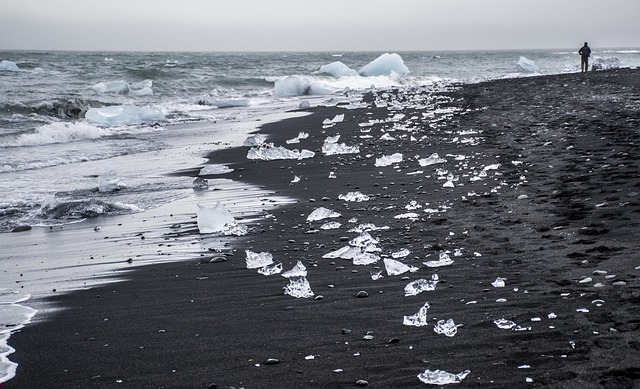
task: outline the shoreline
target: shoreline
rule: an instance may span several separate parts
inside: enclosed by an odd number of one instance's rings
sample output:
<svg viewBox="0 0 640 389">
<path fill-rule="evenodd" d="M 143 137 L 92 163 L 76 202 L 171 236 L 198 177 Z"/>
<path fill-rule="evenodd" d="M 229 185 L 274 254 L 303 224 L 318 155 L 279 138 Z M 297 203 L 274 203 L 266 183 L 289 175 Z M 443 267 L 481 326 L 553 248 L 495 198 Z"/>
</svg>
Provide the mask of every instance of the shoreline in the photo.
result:
<svg viewBox="0 0 640 389">
<path fill-rule="evenodd" d="M 638 207 L 637 100 L 639 70 L 613 71 L 501 80 L 469 85 L 435 96 L 424 90 L 402 92 L 380 91 L 369 95 L 370 109 L 314 108 L 312 115 L 263 125 L 259 132 L 270 134 L 269 143 L 318 152 L 310 160 L 247 161 L 246 148 L 215 150 L 209 155 L 211 162 L 226 162 L 237 169 L 223 177 L 262 186 L 276 195 L 298 198 L 299 202 L 275 209 L 257 231 L 232 243 L 237 252 L 218 263 L 204 263 L 199 260 L 144 266 L 129 274 L 127 281 L 50 297 L 50 302 L 66 308 L 49 321 L 33 323 L 10 337 L 19 373 L 3 387 L 37 387 L 51 382 L 62 387 L 239 387 L 276 387 L 286 381 L 301 387 L 351 387 L 363 379 L 372 387 L 424 387 L 416 376 L 426 370 L 472 371 L 459 385 L 504 387 L 530 384 L 553 387 L 634 385 L 638 378 L 638 342 L 633 340 L 638 293 L 637 220 Z M 321 258 L 358 235 L 347 231 L 363 222 L 390 229 L 371 232 L 387 258 L 404 248 L 411 251 L 403 263 L 421 268 L 417 272 L 371 280 L 371 271 L 384 270 L 383 261 L 359 267 L 346 260 Z M 306 266 L 315 299 L 297 299 L 281 294 L 287 280 L 277 275 L 265 277 L 245 267 L 243 249 L 271 252 L 287 271 L 299 260 Z M 306 216 L 321 206 L 340 212 L 341 229 L 321 230 L 322 221 L 307 223 Z M 362 144 L 358 154 L 319 155 L 325 138 L 338 134 L 347 145 Z M 404 298 L 402 290 L 409 281 L 431 278 L 436 273 L 440 280 L 435 290 Z M 427 327 L 403 326 L 403 316 L 414 314 L 429 301 Z M 462 325 L 453 338 L 433 332 L 437 320 L 450 319 Z M 454 264 L 433 269 L 424 265 L 444 251 L 449 253 Z M 354 190 L 370 196 L 369 202 L 351 203 L 337 198 Z M 375 166 L 375 159 L 402 152 L 404 159 L 388 166 Z M 506 318 L 524 330 L 500 330 L 493 321 Z M 422 167 L 418 161 L 435 153 L 448 161 Z M 322 120 L 344 112 L 345 120 L 322 130 Z M 291 146 L 284 143 L 304 130 L 311 137 Z M 418 217 L 399 218 L 415 200 Z M 506 288 L 491 286 L 498 277 L 505 279 Z M 47 351 L 35 352 L 46 343 Z M 367 298 L 355 297 L 366 290 Z"/>
</svg>

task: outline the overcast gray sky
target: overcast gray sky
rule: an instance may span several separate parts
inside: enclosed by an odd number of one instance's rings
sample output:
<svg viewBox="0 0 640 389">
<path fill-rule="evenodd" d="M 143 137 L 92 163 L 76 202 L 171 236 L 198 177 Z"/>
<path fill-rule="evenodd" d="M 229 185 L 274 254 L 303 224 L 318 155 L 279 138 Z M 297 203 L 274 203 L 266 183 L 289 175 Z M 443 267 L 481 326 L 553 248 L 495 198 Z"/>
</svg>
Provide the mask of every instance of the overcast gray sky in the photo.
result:
<svg viewBox="0 0 640 389">
<path fill-rule="evenodd" d="M 573 48 L 588 40 L 592 47 L 640 47 L 640 0 L 322 0 L 152 0 L 0 0 L 0 49 L 223 51 L 276 51 L 427 50 Z"/>
</svg>

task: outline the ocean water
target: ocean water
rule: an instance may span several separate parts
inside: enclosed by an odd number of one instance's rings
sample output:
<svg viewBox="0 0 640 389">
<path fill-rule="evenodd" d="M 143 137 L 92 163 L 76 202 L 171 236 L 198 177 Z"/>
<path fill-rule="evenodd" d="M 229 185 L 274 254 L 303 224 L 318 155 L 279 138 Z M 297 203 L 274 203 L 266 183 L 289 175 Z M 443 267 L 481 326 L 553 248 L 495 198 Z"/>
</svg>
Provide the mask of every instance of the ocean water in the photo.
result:
<svg viewBox="0 0 640 389">
<path fill-rule="evenodd" d="M 444 85 L 450 82 L 474 82 L 491 79 L 532 75 L 517 67 L 520 56 L 535 61 L 541 75 L 579 71 L 579 57 L 570 50 L 539 51 L 421 52 L 398 53 L 410 73 L 398 75 L 336 77 L 319 73 L 320 67 L 339 60 L 353 70 L 359 70 L 383 53 L 365 52 L 325 53 L 320 52 L 300 53 L 53 52 L 35 51 L 0 51 L 0 60 L 13 61 L 20 71 L 0 71 L 0 234 L 21 225 L 42 226 L 72 223 L 88 217 L 144 211 L 185 196 L 191 187 L 191 180 L 167 176 L 173 171 L 202 164 L 204 151 L 183 152 L 166 159 L 163 150 L 197 148 L 223 137 L 206 123 L 233 122 L 297 107 L 302 100 L 309 99 L 317 103 L 328 102 L 348 90 L 353 94 L 371 87 L 383 88 L 394 86 L 406 87 L 429 84 Z M 107 125 L 90 121 L 84 116 L 89 109 L 111 106 L 150 107 L 165 116 L 163 121 L 124 125 Z M 617 58 L 622 66 L 640 66 L 640 51 L 633 49 L 594 50 L 593 57 Z M 274 88 L 277 82 L 288 77 L 313 85 L 313 88 L 294 91 L 292 96 L 281 96 Z M 197 129 L 184 123 L 200 123 Z"/>
</svg>

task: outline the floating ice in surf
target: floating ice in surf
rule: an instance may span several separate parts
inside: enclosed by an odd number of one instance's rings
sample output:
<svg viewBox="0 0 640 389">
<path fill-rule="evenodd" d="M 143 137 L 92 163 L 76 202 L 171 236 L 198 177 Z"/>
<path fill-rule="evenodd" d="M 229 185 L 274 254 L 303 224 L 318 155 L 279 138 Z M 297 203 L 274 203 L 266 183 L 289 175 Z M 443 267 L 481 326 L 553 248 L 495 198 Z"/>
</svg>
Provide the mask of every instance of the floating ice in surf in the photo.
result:
<svg viewBox="0 0 640 389">
<path fill-rule="evenodd" d="M 263 143 L 263 144 L 253 147 L 248 151 L 247 156 L 248 159 L 269 161 L 274 160 L 292 159 L 297 160 L 315 157 L 315 152 L 307 150 L 302 150 L 302 152 L 296 149 L 290 150 L 280 146 L 276 146 L 272 143 Z"/>
<path fill-rule="evenodd" d="M 470 372 L 469 370 L 466 370 L 457 374 L 447 373 L 449 372 L 439 370 L 432 371 L 428 369 L 426 371 L 418 375 L 418 377 L 422 382 L 426 384 L 437 385 L 443 385 L 462 382 Z"/>
<path fill-rule="evenodd" d="M 523 56 L 520 56 L 520 57 L 517 63 L 517 66 L 520 71 L 530 73 L 537 73 L 539 72 L 539 68 L 534 61 L 530 60 Z"/>
<path fill-rule="evenodd" d="M 16 63 L 12 61 L 6 60 L 4 60 L 0 62 L 0 71 L 12 71 L 16 72 L 20 70 Z"/>
<path fill-rule="evenodd" d="M 217 175 L 229 173 L 233 171 L 235 169 L 232 169 L 225 165 L 213 164 L 209 165 L 207 165 L 202 168 L 199 173 L 199 175 Z"/>
<path fill-rule="evenodd" d="M 434 332 L 439 334 L 443 334 L 448 337 L 454 337 L 457 332 L 457 328 L 461 325 L 456 325 L 452 319 L 445 320 L 439 320 L 434 326 Z"/>
<path fill-rule="evenodd" d="M 604 70 L 617 69 L 621 67 L 621 61 L 616 57 L 598 57 L 593 61 L 592 70 Z"/>
<path fill-rule="evenodd" d="M 105 82 L 100 82 L 89 87 L 96 92 L 101 93 L 110 93 L 123 94 L 129 92 L 130 88 L 128 83 L 123 80 L 119 80 L 115 81 Z"/>
<path fill-rule="evenodd" d="M 237 223 L 229 211 L 225 208 L 223 204 L 219 202 L 215 202 L 213 206 L 208 207 L 197 204 L 197 223 L 199 231 L 201 234 L 216 233 L 223 235 L 234 235 L 239 236 L 247 234 L 247 227 Z"/>
<path fill-rule="evenodd" d="M 408 316 L 404 316 L 403 320 L 403 324 L 409 326 L 414 326 L 419 327 L 428 325 L 427 316 L 427 312 L 430 307 L 429 303 L 427 301 L 420 309 L 416 314 Z"/>
<path fill-rule="evenodd" d="M 416 280 L 411 282 L 405 286 L 404 290 L 405 292 L 405 296 L 413 296 L 421 293 L 425 291 L 432 291 L 436 289 L 436 286 L 439 281 L 439 277 L 437 274 L 433 274 L 431 280 L 421 279 Z"/>
<path fill-rule="evenodd" d="M 449 265 L 453 263 L 454 262 L 447 253 L 443 252 L 440 252 L 438 261 L 430 261 L 424 262 L 425 265 L 429 267 L 440 267 Z"/>
<path fill-rule="evenodd" d="M 95 217 L 100 215 L 123 214 L 127 214 L 133 212 L 143 212 L 140 208 L 134 205 L 119 203 L 120 202 L 111 203 L 95 199 L 91 199 L 67 201 L 58 199 L 53 195 L 43 200 L 40 208 L 37 213 L 40 217 L 49 219 L 66 220 L 88 218 Z"/>
<path fill-rule="evenodd" d="M 328 218 L 336 218 L 341 216 L 341 214 L 328 209 L 323 207 L 321 207 L 314 209 L 311 214 L 307 217 L 307 221 L 311 222 Z"/>
<path fill-rule="evenodd" d="M 106 192 L 113 192 L 125 188 L 126 184 L 122 180 L 121 178 L 116 175 L 110 174 L 105 175 L 98 176 L 99 182 L 98 187 L 98 191 L 103 193 Z"/>
<path fill-rule="evenodd" d="M 306 77 L 296 76 L 289 76 L 278 80 L 275 83 L 273 91 L 273 95 L 277 97 L 288 97 L 308 95 L 320 95 L 333 93 L 334 91 L 327 86 L 316 83 L 314 83 Z"/>
<path fill-rule="evenodd" d="M 307 272 L 306 268 L 302 263 L 302 262 L 298 260 L 296 264 L 292 269 L 285 272 L 281 274 L 282 276 L 287 278 L 296 277 L 305 277 L 307 276 Z"/>
<path fill-rule="evenodd" d="M 289 283 L 284 289 L 284 294 L 286 294 L 296 298 L 310 298 L 314 296 L 314 294 L 306 277 L 289 277 Z"/>
<path fill-rule="evenodd" d="M 383 167 L 391 165 L 395 163 L 397 163 L 402 162 L 403 158 L 403 154 L 399 153 L 394 153 L 394 154 L 387 156 L 383 156 L 379 158 L 376 158 L 375 165 L 377 167 Z"/>
<path fill-rule="evenodd" d="M 278 274 L 282 272 L 283 268 L 283 267 L 282 263 L 276 263 L 278 264 L 274 264 L 266 265 L 258 269 L 258 273 L 267 276 Z"/>
<path fill-rule="evenodd" d="M 423 167 L 436 164 L 445 163 L 447 162 L 447 160 L 440 157 L 437 153 L 432 153 L 429 157 L 421 159 L 418 160 L 419 164 Z"/>
<path fill-rule="evenodd" d="M 343 195 L 342 194 L 337 197 L 341 200 L 343 200 L 349 202 L 362 202 L 369 201 L 370 197 L 358 191 L 354 192 L 348 192 L 347 194 Z"/>
<path fill-rule="evenodd" d="M 405 75 L 410 72 L 399 54 L 393 53 L 384 53 L 374 60 L 360 69 L 359 74 L 366 77 L 373 76 L 383 76 L 395 74 L 401 75 Z"/>
<path fill-rule="evenodd" d="M 384 261 L 386 271 L 389 276 L 393 276 L 403 274 L 407 272 L 415 272 L 420 269 L 416 268 L 418 267 L 409 266 L 399 261 L 394 260 L 390 258 L 385 258 Z"/>
<path fill-rule="evenodd" d="M 262 144 L 266 141 L 267 137 L 261 134 L 256 134 L 248 137 L 244 140 L 243 145 L 244 146 L 252 147 L 254 146 L 258 146 Z"/>
<path fill-rule="evenodd" d="M 265 252 L 257 253 L 249 250 L 245 250 L 246 258 L 246 265 L 247 269 L 252 269 L 261 268 L 273 264 L 273 257 L 271 253 Z"/>
<path fill-rule="evenodd" d="M 320 73 L 328 74 L 336 78 L 345 77 L 345 76 L 352 77 L 356 77 L 360 74 L 355 70 L 350 68 L 346 65 L 339 61 L 337 61 L 320 67 L 319 72 Z"/>
<path fill-rule="evenodd" d="M 130 125 L 151 124 L 161 122 L 166 120 L 164 114 L 159 109 L 152 107 L 140 107 L 129 105 L 122 105 L 120 106 L 110 106 L 99 108 L 90 108 L 85 114 L 86 119 L 101 126 L 121 126 Z"/>
<path fill-rule="evenodd" d="M 495 281 L 491 283 L 494 287 L 498 288 L 505 287 L 505 279 L 498 277 L 497 277 Z"/>
</svg>

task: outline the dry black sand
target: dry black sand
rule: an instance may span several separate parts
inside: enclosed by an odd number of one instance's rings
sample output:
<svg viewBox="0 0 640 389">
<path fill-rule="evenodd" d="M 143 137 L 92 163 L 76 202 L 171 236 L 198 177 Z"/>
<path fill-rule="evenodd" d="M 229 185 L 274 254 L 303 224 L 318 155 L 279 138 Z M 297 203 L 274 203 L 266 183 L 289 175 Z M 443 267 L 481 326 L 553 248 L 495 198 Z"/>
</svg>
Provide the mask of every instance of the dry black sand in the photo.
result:
<svg viewBox="0 0 640 389">
<path fill-rule="evenodd" d="M 236 251 L 222 262 L 191 261 L 143 267 L 131 274 L 131 280 L 51 298 L 62 309 L 49 320 L 31 324 L 9 339 L 17 351 L 9 357 L 19 363 L 17 376 L 3 385 L 7 388 L 230 388 L 332 388 L 365 385 L 378 388 L 425 387 L 416 376 L 428 369 L 470 373 L 457 387 L 631 388 L 640 385 L 639 211 L 640 70 L 624 70 L 504 80 L 464 86 L 435 97 L 422 90 L 377 92 L 367 97 L 369 108 L 349 110 L 338 107 L 313 108 L 309 116 L 263 126 L 261 132 L 277 145 L 320 151 L 325 137 L 340 134 L 340 142 L 360 145 L 360 153 L 266 162 L 247 161 L 245 148 L 213 152 L 211 162 L 226 162 L 236 169 L 226 177 L 257 184 L 300 201 L 279 209 L 232 244 Z M 418 272 L 372 280 L 370 272 L 385 265 L 354 266 L 349 260 L 321 258 L 357 235 L 346 231 L 361 222 L 391 228 L 372 232 L 386 256 L 407 247 L 412 252 L 403 262 L 421 268 Z M 279 275 L 263 276 L 245 267 L 244 249 L 271 252 L 287 271 L 300 259 L 308 269 L 308 279 L 317 298 L 298 299 L 282 294 L 287 280 Z M 320 205 L 342 213 L 340 230 L 317 230 L 324 221 L 307 223 L 305 218 Z M 405 298 L 403 288 L 410 281 L 437 273 L 440 278 L 436 290 Z M 403 316 L 415 314 L 428 301 L 428 327 L 403 326 Z M 451 318 L 461 326 L 454 338 L 434 333 L 435 321 Z M 417 220 L 394 219 L 413 200 L 424 206 Z M 454 264 L 430 269 L 421 263 L 436 259 L 440 251 L 449 251 Z M 375 158 L 401 152 L 405 161 L 384 167 L 374 167 Z M 358 203 L 338 200 L 339 195 L 354 191 L 372 196 L 370 201 Z M 405 117 L 372 125 L 370 133 L 362 133 L 359 124 L 375 118 L 386 119 L 400 112 Z M 415 157 L 426 158 L 433 152 L 448 160 L 443 164 L 420 167 Z M 449 170 L 455 187 L 445 187 L 434 171 L 438 168 Z M 502 318 L 516 322 L 523 331 L 499 329 L 493 321 Z M 323 130 L 322 120 L 344 112 L 345 121 Z M 302 130 L 311 135 L 297 146 L 284 143 Z M 485 166 L 501 164 L 478 181 L 471 181 Z M 490 285 L 498 276 L 507 280 L 504 289 Z M 441 109 L 433 116 L 423 116 L 433 104 Z M 396 140 L 379 140 L 383 129 Z M 440 209 L 439 213 L 423 213 L 424 208 Z M 369 293 L 367 298 L 355 297 L 361 290 Z M 296 174 L 301 182 L 290 183 Z"/>
</svg>

